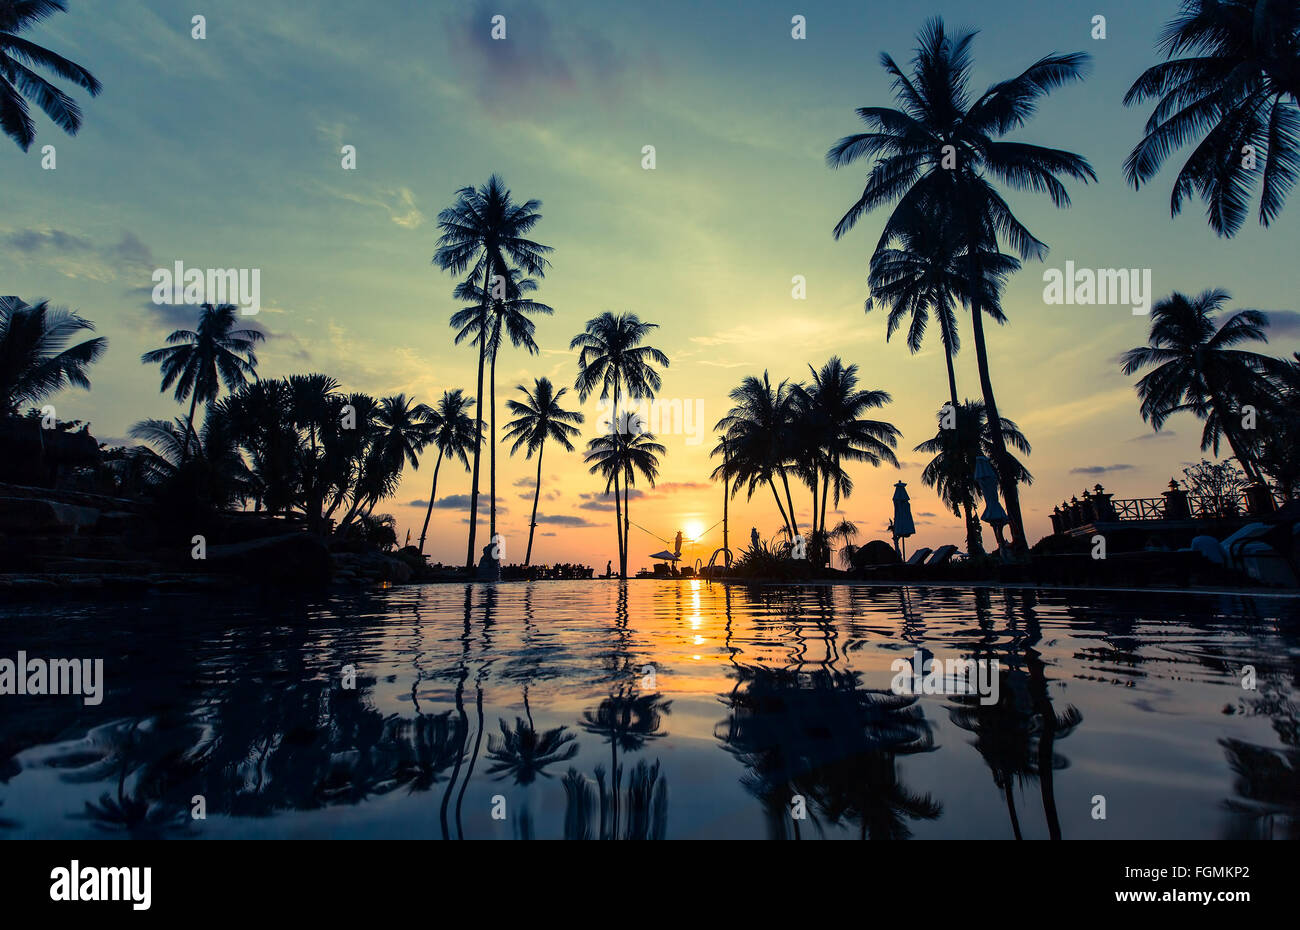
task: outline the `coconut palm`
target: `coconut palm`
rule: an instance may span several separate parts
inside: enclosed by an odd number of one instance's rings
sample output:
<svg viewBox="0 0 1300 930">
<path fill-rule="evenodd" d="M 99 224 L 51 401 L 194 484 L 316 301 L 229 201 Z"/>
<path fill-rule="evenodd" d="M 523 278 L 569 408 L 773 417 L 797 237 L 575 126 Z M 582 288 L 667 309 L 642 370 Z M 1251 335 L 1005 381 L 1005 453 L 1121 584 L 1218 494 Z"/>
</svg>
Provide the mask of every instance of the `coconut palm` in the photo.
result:
<svg viewBox="0 0 1300 930">
<path fill-rule="evenodd" d="M 877 248 L 870 262 L 869 284 L 871 295 L 864 304 L 868 313 L 879 303 L 887 310 L 886 341 L 905 323 L 907 347 L 912 354 L 920 351 L 932 314 L 938 326 L 946 364 L 950 400 L 955 408 L 958 403 L 954 358 L 961 346 L 954 307 L 959 300 L 964 302 L 968 277 L 963 243 L 955 226 L 932 217 L 918 217 L 916 222 L 900 230 L 891 248 Z M 980 256 L 986 290 L 980 303 L 987 308 L 998 308 L 1002 284 L 1006 276 L 1020 268 L 1019 262 L 1011 256 L 988 252 Z M 1000 309 L 987 311 L 997 319 L 1002 315 Z"/>
<path fill-rule="evenodd" d="M 590 464 L 590 473 L 600 475 L 606 479 L 605 493 L 614 490 L 616 502 L 616 520 L 621 518 L 620 577 L 627 578 L 627 541 L 630 524 L 630 501 L 626 491 L 635 483 L 636 473 L 641 473 L 653 487 L 658 473 L 659 457 L 667 451 L 652 434 L 641 432 L 614 432 L 591 439 L 583 462 Z M 617 506 L 619 478 L 625 491 L 620 510 Z"/>
<path fill-rule="evenodd" d="M 658 324 L 641 321 L 637 315 L 628 313 L 616 315 L 608 311 L 587 322 L 584 331 L 571 340 L 570 349 L 579 349 L 578 372 L 575 384 L 582 402 L 598 390 L 600 401 L 612 401 L 609 435 L 614 438 L 628 427 L 618 404 L 625 394 L 635 399 L 652 399 L 661 385 L 661 378 L 655 366 L 669 367 L 669 359 L 661 350 L 641 343 Z M 626 577 L 627 547 L 625 521 L 619 516 L 627 500 L 619 501 L 620 475 L 617 469 L 612 473 L 615 500 L 621 577 Z"/>
<path fill-rule="evenodd" d="M 487 773 L 502 778 L 513 776 L 515 784 L 525 786 L 534 782 L 537 776 L 550 777 L 545 771 L 546 766 L 571 759 L 580 751 L 575 736 L 562 726 L 541 732 L 537 731 L 530 719 L 517 718 L 513 728 L 503 718 L 499 722 L 501 737 L 490 734 L 488 740 L 488 756 L 493 762 Z"/>
<path fill-rule="evenodd" d="M 165 495 L 167 500 L 186 506 L 193 504 L 219 509 L 234 505 L 248 496 L 251 475 L 244 460 L 232 425 L 218 411 L 209 414 L 200 430 L 196 434 L 190 423 L 177 417 L 174 421 L 146 419 L 131 426 L 127 434 L 143 442 L 150 452 L 144 454 L 148 460 L 143 469 L 151 487 Z"/>
<path fill-rule="evenodd" d="M 438 221 L 441 232 L 433 263 L 458 276 L 468 272 L 471 279 L 482 278 L 481 294 L 485 298 L 491 294 L 493 275 L 507 276 L 509 262 L 528 274 L 543 276 L 549 263 L 545 257 L 552 249 L 525 237 L 541 218 L 539 200 L 532 199 L 520 204 L 514 202 L 502 179 L 494 174 L 480 188 L 466 187 L 458 190 L 456 204 L 440 212 Z M 474 446 L 466 569 L 474 568 L 481 443 Z M 476 400 L 476 434 L 482 434 L 482 398 L 483 376 L 488 347 L 487 340 L 478 340 L 479 355 Z"/>
<path fill-rule="evenodd" d="M 475 422 L 468 416 L 467 409 L 474 400 L 464 396 L 460 389 L 445 392 L 430 415 L 430 442 L 439 450 L 433 476 L 433 483 L 419 542 L 419 552 L 423 554 L 431 514 L 436 498 L 436 490 L 440 465 L 445 455 L 459 460 L 468 472 L 469 467 L 468 452 L 481 442 L 481 432 L 475 429 Z"/>
<path fill-rule="evenodd" d="M 922 28 L 909 76 L 885 53 L 880 60 L 891 77 L 900 108 L 862 107 L 856 111 L 870 131 L 841 138 L 827 153 L 827 164 L 837 168 L 865 158 L 874 162 L 861 195 L 835 226 L 834 237 L 841 238 L 869 211 L 897 201 L 879 240 L 878 249 L 915 227 L 918 216 L 953 225 L 960 234 L 967 273 L 966 300 L 969 304 L 981 387 L 994 432 L 994 455 L 1017 550 L 1027 549 L 1019 501 L 991 381 L 984 330 L 983 314 L 1001 315 L 980 284 L 987 276 L 981 257 L 1000 251 L 998 241 L 1004 239 L 1021 258 L 1042 258 L 1048 248 L 1019 221 L 992 182 L 999 181 L 1014 189 L 1046 192 L 1056 207 L 1067 207 L 1070 201 L 1061 176 L 1083 181 L 1097 180 L 1089 163 L 1078 154 L 1000 138 L 1024 125 L 1036 110 L 1038 101 L 1060 85 L 1081 79 L 1089 56 L 1082 53 L 1044 56 L 1016 77 L 996 83 L 972 101 L 969 89 L 973 32 L 949 35 L 941 19 L 934 18 Z"/>
<path fill-rule="evenodd" d="M 35 125 L 29 113 L 27 100 L 33 102 L 58 126 L 70 135 L 75 135 L 81 126 L 81 110 L 74 100 L 32 69 L 43 68 L 87 91 L 93 97 L 101 91 L 101 83 L 85 68 L 19 35 L 23 31 L 58 12 L 67 12 L 64 0 L 0 0 L 0 127 L 24 151 L 28 150 L 36 135 Z"/>
<path fill-rule="evenodd" d="M 202 304 L 200 310 L 197 330 L 176 330 L 167 337 L 167 346 L 141 355 L 142 364 L 159 364 L 162 372 L 161 392 L 175 384 L 174 397 L 179 404 L 190 397 L 186 442 L 192 432 L 196 407 L 201 402 L 209 405 L 216 400 L 221 386 L 232 392 L 242 387 L 249 375 L 255 375 L 257 360 L 254 351 L 255 344 L 264 340 L 264 333 L 253 329 L 236 329 L 237 309 L 233 304 Z"/>
<path fill-rule="evenodd" d="M 572 424 L 584 422 L 584 416 L 579 412 L 564 409 L 559 402 L 568 389 L 562 388 L 557 392 L 548 378 L 535 379 L 534 388 L 531 392 L 522 384 L 515 388 L 525 396 L 523 401 L 507 400 L 507 409 L 516 416 L 507 426 L 504 436 L 505 440 L 514 440 L 511 450 L 511 455 L 524 446 L 527 459 L 537 453 L 537 467 L 534 498 L 527 550 L 524 565 L 529 566 L 534 535 L 542 474 L 542 458 L 546 441 L 550 439 L 569 452 L 575 451 L 571 439 L 579 435 L 579 430 Z"/>
<path fill-rule="evenodd" d="M 891 402 L 890 394 L 882 390 L 858 390 L 858 367 L 852 364 L 846 366 L 839 357 L 832 357 L 819 371 L 809 366 L 813 381 L 808 386 L 798 385 L 793 389 L 798 422 L 807 441 L 803 448 L 795 450 L 802 459 L 796 464 L 808 480 L 813 494 L 813 531 L 824 540 L 828 492 L 833 488 L 837 507 L 842 497 L 851 494 L 852 483 L 843 467 L 844 462 L 865 462 L 878 467 L 883 461 L 898 467 L 898 461 L 892 449 L 897 443 L 899 429 L 887 422 L 863 418 L 862 414 Z M 821 482 L 820 516 L 817 484 L 819 473 Z"/>
<path fill-rule="evenodd" d="M 65 309 L 52 307 L 43 299 L 30 306 L 16 297 L 0 297 L 0 415 L 15 415 L 22 406 L 36 404 L 70 384 L 85 389 L 91 387 L 87 369 L 107 350 L 107 339 L 98 337 L 69 345 L 79 332 L 95 330 L 93 323 Z"/>
<path fill-rule="evenodd" d="M 358 395 L 348 401 L 354 410 L 366 405 L 366 428 L 352 431 L 342 436 L 345 446 L 355 443 L 361 447 L 347 449 L 348 457 L 360 467 L 351 488 L 352 503 L 339 524 L 340 530 L 346 529 L 358 514 L 368 519 L 379 501 L 396 493 L 405 463 L 418 470 L 419 454 L 430 441 L 431 432 L 430 409 L 403 394 L 381 398 L 377 403 L 362 395 Z M 341 503 L 341 493 L 335 500 Z M 331 516 L 334 507 L 325 516 Z"/>
<path fill-rule="evenodd" d="M 929 453 L 934 456 L 922 471 L 921 479 L 926 485 L 936 489 L 940 497 L 956 516 L 965 516 L 967 552 L 970 557 L 983 552 L 981 524 L 974 507 L 981 490 L 973 478 L 979 455 L 990 456 L 994 447 L 985 405 L 979 400 L 968 400 L 953 407 L 951 425 L 944 424 L 947 410 L 939 411 L 940 427 L 935 437 L 916 445 L 913 451 Z M 1031 445 L 1016 424 L 1008 418 L 1002 418 L 1003 439 L 1022 454 L 1031 454 Z M 1032 474 L 1012 455 L 1017 483 L 1032 484 Z"/>
<path fill-rule="evenodd" d="M 1182 0 L 1178 16 L 1165 26 L 1158 47 L 1167 60 L 1144 71 L 1124 96 L 1125 106 L 1158 100 L 1146 124 L 1143 138 L 1124 162 L 1125 177 L 1135 189 L 1152 179 L 1175 150 L 1195 141 L 1196 145 L 1176 177 L 1170 203 L 1171 216 L 1179 213 L 1185 198 L 1197 194 L 1207 205 L 1207 220 L 1219 236 L 1233 237 L 1246 218 L 1257 180 L 1262 179 L 1259 212 L 1260 225 L 1267 226 L 1279 215 L 1300 168 L 1300 5 L 1282 0 Z"/>
<path fill-rule="evenodd" d="M 1204 422 L 1201 447 L 1218 453 L 1221 439 L 1225 439 L 1251 481 L 1261 480 L 1250 440 L 1243 434 L 1240 405 L 1272 396 L 1271 374 L 1280 373 L 1284 362 L 1237 347 L 1250 342 L 1266 343 L 1267 316 L 1256 310 L 1240 310 L 1220 321 L 1215 318 L 1230 298 L 1226 291 L 1211 288 L 1192 298 L 1177 291 L 1152 306 L 1149 344 L 1129 350 L 1121 357 L 1123 374 L 1131 375 L 1145 368 L 1153 369 L 1136 383 L 1142 417 L 1158 432 L 1172 414 L 1188 410 Z"/>
<path fill-rule="evenodd" d="M 517 348 L 522 346 L 532 356 L 540 351 L 534 338 L 535 324 L 526 314 L 553 314 L 553 308 L 526 296 L 537 289 L 537 282 L 530 278 L 521 278 L 517 270 L 508 269 L 498 296 L 486 293 L 472 281 L 463 282 L 456 290 L 455 295 L 458 299 L 474 301 L 474 306 L 466 307 L 451 318 L 451 326 L 457 329 L 456 344 L 472 335 L 471 345 L 484 339 L 489 362 L 490 454 L 490 536 L 496 538 L 496 428 L 495 373 L 497 360 L 504 335 Z"/>
<path fill-rule="evenodd" d="M 798 534 L 786 471 L 787 450 L 791 441 L 790 430 L 793 417 L 793 400 L 790 385 L 784 380 L 774 387 L 766 370 L 761 378 L 748 376 L 729 395 L 734 405 L 713 428 L 723 433 L 723 440 L 712 450 L 711 455 L 725 455 L 724 464 L 716 468 L 711 476 L 715 479 L 724 478 L 731 483 L 733 496 L 745 485 L 748 501 L 760 484 L 766 483 L 771 489 L 785 528 L 792 538 Z M 788 514 L 776 487 L 778 477 L 782 483 L 789 508 Z"/>
<path fill-rule="evenodd" d="M 640 751 L 648 741 L 664 737 L 668 733 L 661 731 L 663 716 L 671 714 L 671 700 L 665 700 L 660 693 L 639 694 L 627 686 L 620 686 L 594 709 L 584 710 L 581 726 L 585 731 L 603 737 L 611 746 L 611 819 L 609 835 L 617 835 L 622 771 L 618 759 L 619 749 L 626 753 Z"/>
</svg>

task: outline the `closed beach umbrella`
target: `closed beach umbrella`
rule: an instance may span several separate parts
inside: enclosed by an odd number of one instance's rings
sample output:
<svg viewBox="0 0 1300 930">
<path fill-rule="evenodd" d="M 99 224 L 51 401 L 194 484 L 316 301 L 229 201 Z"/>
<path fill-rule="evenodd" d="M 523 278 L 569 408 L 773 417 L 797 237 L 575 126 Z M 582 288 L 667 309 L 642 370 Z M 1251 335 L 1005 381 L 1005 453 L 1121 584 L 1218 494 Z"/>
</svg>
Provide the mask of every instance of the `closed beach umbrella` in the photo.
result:
<svg viewBox="0 0 1300 930">
<path fill-rule="evenodd" d="M 896 483 L 893 497 L 894 509 L 894 518 L 892 524 L 892 534 L 896 539 L 908 537 L 915 534 L 915 528 L 910 506 L 910 500 L 906 491 L 904 482 L 900 481 Z"/>
<path fill-rule="evenodd" d="M 1008 522 L 1008 516 L 998 500 L 998 477 L 989 460 L 981 454 L 976 460 L 975 479 L 986 502 L 986 507 L 980 518 L 995 527 Z"/>
</svg>

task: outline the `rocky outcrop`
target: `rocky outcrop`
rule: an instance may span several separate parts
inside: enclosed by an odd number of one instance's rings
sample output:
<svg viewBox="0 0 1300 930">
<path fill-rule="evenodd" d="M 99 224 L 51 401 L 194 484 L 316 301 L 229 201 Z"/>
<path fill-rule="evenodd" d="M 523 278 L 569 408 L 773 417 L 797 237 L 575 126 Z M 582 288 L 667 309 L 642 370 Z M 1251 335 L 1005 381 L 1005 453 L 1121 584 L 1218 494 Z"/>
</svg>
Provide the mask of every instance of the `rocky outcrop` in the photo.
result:
<svg viewBox="0 0 1300 930">
<path fill-rule="evenodd" d="M 318 537 L 303 533 L 292 533 L 272 537 L 225 545 L 209 545 L 203 566 L 206 571 L 227 574 L 235 574 L 254 582 L 297 585 L 323 585 L 330 581 L 333 573 L 330 554 L 326 543 Z"/>
</svg>

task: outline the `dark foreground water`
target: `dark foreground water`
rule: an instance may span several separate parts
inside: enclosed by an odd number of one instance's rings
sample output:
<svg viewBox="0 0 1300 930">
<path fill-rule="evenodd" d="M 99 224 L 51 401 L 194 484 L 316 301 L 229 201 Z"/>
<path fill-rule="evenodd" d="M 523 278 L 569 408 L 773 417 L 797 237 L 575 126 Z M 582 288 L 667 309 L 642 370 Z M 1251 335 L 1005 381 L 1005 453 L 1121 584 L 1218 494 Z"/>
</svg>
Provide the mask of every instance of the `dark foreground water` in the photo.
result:
<svg viewBox="0 0 1300 930">
<path fill-rule="evenodd" d="M 1300 611 L 1294 599 L 1150 593 L 824 586 L 749 590 L 693 583 L 597 582 L 422 587 L 308 600 L 229 600 L 177 595 L 124 603 L 0 607 L 0 657 L 103 658 L 106 683 L 102 704 L 87 707 L 78 696 L 0 696 L 0 838 L 110 836 L 198 838 L 1049 838 L 1297 838 L 1300 809 Z M 921 647 L 938 659 L 997 660 L 997 697 L 894 694 L 891 663 Z M 1242 688 L 1245 666 L 1254 666 L 1256 689 Z"/>
</svg>

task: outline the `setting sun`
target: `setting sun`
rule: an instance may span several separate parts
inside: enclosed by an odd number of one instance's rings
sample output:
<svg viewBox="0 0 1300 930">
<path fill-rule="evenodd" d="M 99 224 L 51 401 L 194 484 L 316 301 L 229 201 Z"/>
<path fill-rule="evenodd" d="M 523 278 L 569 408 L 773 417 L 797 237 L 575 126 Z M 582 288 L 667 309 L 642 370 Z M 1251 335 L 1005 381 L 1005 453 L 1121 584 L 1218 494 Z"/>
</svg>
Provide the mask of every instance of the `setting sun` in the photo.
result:
<svg viewBox="0 0 1300 930">
<path fill-rule="evenodd" d="M 703 534 L 705 530 L 703 523 L 697 519 L 686 522 L 683 528 L 684 537 L 691 542 L 696 542 Z"/>
</svg>

